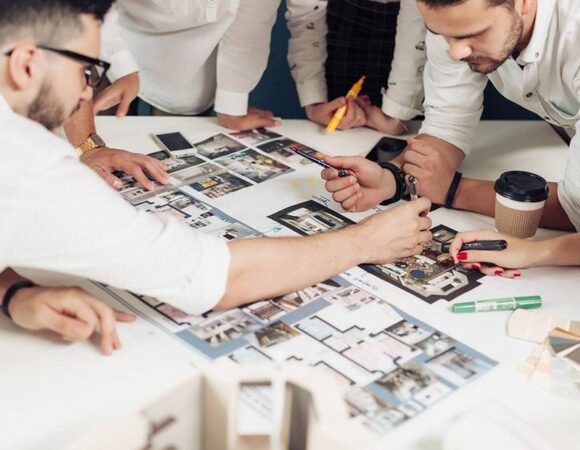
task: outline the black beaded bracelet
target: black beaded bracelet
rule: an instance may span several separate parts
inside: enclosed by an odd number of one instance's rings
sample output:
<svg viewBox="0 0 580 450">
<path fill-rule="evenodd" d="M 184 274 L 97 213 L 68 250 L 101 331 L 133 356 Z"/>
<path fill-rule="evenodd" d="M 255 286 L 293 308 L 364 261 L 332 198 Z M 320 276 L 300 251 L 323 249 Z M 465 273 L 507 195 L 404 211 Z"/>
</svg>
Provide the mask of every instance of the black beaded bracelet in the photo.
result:
<svg viewBox="0 0 580 450">
<path fill-rule="evenodd" d="M 34 287 L 38 285 L 30 281 L 26 280 L 27 281 L 20 281 L 13 284 L 9 287 L 4 296 L 1 307 L 3 314 L 12 320 L 9 310 L 9 306 L 14 296 L 20 289 Z"/>
<path fill-rule="evenodd" d="M 383 162 L 378 164 L 383 168 L 389 171 L 393 174 L 395 181 L 396 185 L 396 189 L 395 193 L 393 197 L 380 203 L 381 205 L 385 206 L 393 203 L 398 201 L 402 199 L 405 193 L 406 188 L 405 175 L 401 169 L 395 165 L 389 162 Z"/>
<path fill-rule="evenodd" d="M 462 178 L 462 172 L 455 172 L 455 174 L 447 193 L 445 201 L 445 207 L 449 209 L 453 209 L 453 205 L 455 198 L 460 182 Z"/>
</svg>

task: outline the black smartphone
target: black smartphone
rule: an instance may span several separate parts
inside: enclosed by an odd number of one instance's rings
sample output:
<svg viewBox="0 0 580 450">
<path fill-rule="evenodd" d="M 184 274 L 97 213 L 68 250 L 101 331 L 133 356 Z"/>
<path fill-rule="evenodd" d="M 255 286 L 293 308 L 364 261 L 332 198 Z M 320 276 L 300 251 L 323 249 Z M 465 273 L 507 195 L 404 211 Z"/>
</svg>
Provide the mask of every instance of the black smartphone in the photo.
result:
<svg viewBox="0 0 580 450">
<path fill-rule="evenodd" d="M 177 132 L 171 132 L 173 133 L 158 134 L 154 134 L 153 138 L 156 142 L 162 149 L 167 151 L 176 156 L 182 156 L 189 155 L 193 153 L 194 147 L 181 133 Z"/>
<path fill-rule="evenodd" d="M 366 156 L 367 159 L 380 163 L 389 161 L 402 152 L 407 145 L 406 140 L 388 137 L 382 137 L 375 145 Z"/>
</svg>

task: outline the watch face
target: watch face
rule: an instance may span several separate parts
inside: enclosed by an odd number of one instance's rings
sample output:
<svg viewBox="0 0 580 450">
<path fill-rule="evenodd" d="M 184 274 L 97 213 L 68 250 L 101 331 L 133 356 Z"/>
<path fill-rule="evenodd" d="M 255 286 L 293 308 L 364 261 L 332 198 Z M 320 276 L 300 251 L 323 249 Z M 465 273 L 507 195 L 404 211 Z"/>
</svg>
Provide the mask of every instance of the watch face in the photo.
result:
<svg viewBox="0 0 580 450">
<path fill-rule="evenodd" d="M 98 134 L 94 133 L 90 135 L 90 137 L 94 144 L 95 144 L 94 147 L 102 147 L 106 146 L 105 142 L 104 141 Z"/>
</svg>

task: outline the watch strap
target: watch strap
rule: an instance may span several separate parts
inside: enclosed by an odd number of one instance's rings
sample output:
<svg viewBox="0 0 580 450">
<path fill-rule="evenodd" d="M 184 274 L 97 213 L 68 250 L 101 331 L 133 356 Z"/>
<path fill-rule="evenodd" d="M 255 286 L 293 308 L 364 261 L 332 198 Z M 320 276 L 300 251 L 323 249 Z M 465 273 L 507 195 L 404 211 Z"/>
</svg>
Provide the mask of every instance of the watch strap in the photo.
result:
<svg viewBox="0 0 580 450">
<path fill-rule="evenodd" d="M 449 209 L 453 209 L 453 205 L 458 188 L 462 178 L 462 173 L 457 171 L 454 175 L 453 179 L 448 190 L 445 201 L 445 207 Z"/>
<path fill-rule="evenodd" d="M 20 281 L 13 284 L 8 288 L 3 298 L 1 307 L 2 313 L 10 319 L 12 319 L 9 310 L 9 306 L 11 302 L 15 295 L 20 289 L 34 287 L 38 285 L 28 280 L 23 280 L 25 281 Z"/>
<path fill-rule="evenodd" d="M 398 167 L 394 164 L 389 162 L 382 162 L 378 164 L 384 169 L 389 171 L 393 174 L 395 181 L 396 187 L 395 194 L 391 198 L 381 202 L 381 205 L 386 206 L 401 200 L 404 196 L 406 189 L 405 175 L 403 171 Z"/>
<path fill-rule="evenodd" d="M 96 133 L 91 133 L 88 138 L 79 145 L 76 149 L 79 156 L 81 156 L 85 153 L 93 149 L 105 147 L 106 145 L 103 139 Z"/>
</svg>

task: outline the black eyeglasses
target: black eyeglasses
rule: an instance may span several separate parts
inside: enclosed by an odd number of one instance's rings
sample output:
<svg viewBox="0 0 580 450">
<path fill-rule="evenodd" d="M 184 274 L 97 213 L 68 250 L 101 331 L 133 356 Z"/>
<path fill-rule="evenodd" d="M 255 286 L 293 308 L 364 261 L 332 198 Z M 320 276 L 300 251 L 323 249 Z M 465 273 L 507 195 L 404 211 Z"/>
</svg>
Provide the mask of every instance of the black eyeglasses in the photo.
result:
<svg viewBox="0 0 580 450">
<path fill-rule="evenodd" d="M 37 45 L 38 48 L 48 51 L 82 62 L 89 64 L 89 66 L 84 69 L 84 74 L 88 85 L 93 88 L 98 87 L 104 79 L 106 74 L 110 67 L 110 63 L 104 61 L 99 59 L 90 57 L 73 51 L 55 48 L 43 45 Z M 14 50 L 5 53 L 6 56 L 10 56 Z"/>
</svg>

